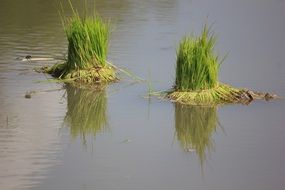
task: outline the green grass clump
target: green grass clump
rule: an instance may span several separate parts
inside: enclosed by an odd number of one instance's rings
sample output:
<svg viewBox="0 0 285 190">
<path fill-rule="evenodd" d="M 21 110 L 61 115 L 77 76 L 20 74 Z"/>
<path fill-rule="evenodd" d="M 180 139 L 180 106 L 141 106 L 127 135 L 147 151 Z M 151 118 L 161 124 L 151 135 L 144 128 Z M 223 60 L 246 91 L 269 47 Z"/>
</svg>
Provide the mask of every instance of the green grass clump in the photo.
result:
<svg viewBox="0 0 285 190">
<path fill-rule="evenodd" d="M 59 63 L 52 66 L 43 68 L 43 72 L 49 73 L 50 74 L 57 78 L 62 79 L 66 82 L 70 82 L 73 81 L 81 83 L 105 83 L 116 80 L 115 67 L 107 62 L 107 54 L 109 42 L 110 32 L 110 26 L 109 22 L 104 22 L 101 17 L 97 15 L 95 10 L 93 16 L 87 16 L 86 14 L 82 17 L 76 12 L 70 3 L 71 7 L 73 11 L 73 16 L 70 18 L 62 18 L 64 28 L 68 42 L 68 53 L 67 60 L 63 63 Z"/>
<path fill-rule="evenodd" d="M 203 167 L 203 165 L 206 160 L 206 154 L 208 151 L 209 155 L 214 148 L 214 142 L 212 136 L 216 131 L 218 126 L 218 122 L 217 111 L 216 107 L 187 106 L 183 105 L 175 104 L 175 121 L 176 137 L 184 151 L 189 152 L 194 151 L 198 157 L 200 161 L 201 167 Z"/>
<path fill-rule="evenodd" d="M 68 70 L 81 69 L 86 69 L 98 67 L 105 67 L 106 65 L 107 52 L 110 33 L 109 24 L 104 22 L 99 16 L 95 15 L 91 17 L 87 17 L 81 18 L 78 13 L 74 13 L 74 16 L 66 21 L 65 30 L 68 42 L 68 55 L 66 68 L 68 72 Z"/>
<path fill-rule="evenodd" d="M 222 84 L 218 82 L 218 77 L 220 66 L 222 62 L 214 52 L 214 48 L 216 43 L 216 37 L 210 30 L 207 25 L 204 25 L 201 35 L 197 37 L 192 36 L 183 38 L 180 44 L 177 53 L 175 88 L 167 93 L 167 97 L 176 102 L 192 105 L 211 105 L 227 103 L 239 103 L 245 101 L 252 101 L 248 97 L 244 96 L 245 90 L 241 89 L 237 89 L 227 85 Z"/>
<path fill-rule="evenodd" d="M 185 37 L 181 42 L 177 54 L 176 72 L 175 89 L 179 91 L 184 91 L 203 90 L 213 88 L 217 86 L 218 80 L 218 75 L 220 64 L 219 58 L 214 53 L 214 48 L 216 41 L 216 37 L 210 33 L 209 28 L 205 25 L 202 32 L 201 36 L 197 38 L 193 37 Z"/>
<path fill-rule="evenodd" d="M 65 121 L 70 127 L 71 136 L 74 138 L 80 136 L 84 144 L 86 144 L 86 136 L 90 135 L 95 137 L 98 133 L 100 133 L 104 131 L 107 125 L 107 100 L 106 95 L 104 90 L 100 90 L 96 89 L 94 90 L 77 88 L 72 86 L 67 86 L 67 112 L 65 117 Z"/>
</svg>

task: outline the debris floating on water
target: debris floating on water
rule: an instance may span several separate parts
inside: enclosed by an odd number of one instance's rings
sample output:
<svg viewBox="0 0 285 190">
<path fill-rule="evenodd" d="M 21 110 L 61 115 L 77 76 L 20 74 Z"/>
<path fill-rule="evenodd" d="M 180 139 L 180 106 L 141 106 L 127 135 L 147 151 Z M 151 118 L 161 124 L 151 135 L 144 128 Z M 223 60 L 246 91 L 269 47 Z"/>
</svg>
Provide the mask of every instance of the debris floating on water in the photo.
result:
<svg viewBox="0 0 285 190">
<path fill-rule="evenodd" d="M 29 99 L 33 96 L 31 95 L 37 93 L 34 91 L 27 91 L 25 94 L 25 98 L 28 99 Z"/>
<path fill-rule="evenodd" d="M 41 93 L 45 93 L 50 92 L 62 90 L 64 88 L 57 88 L 55 89 L 41 90 L 36 90 L 38 91 L 34 90 L 30 91 L 26 91 L 25 96 L 25 98 L 29 99 L 32 98 L 32 95 Z"/>
<path fill-rule="evenodd" d="M 133 141 L 129 139 L 124 139 L 126 140 L 121 141 L 121 143 L 129 143 Z"/>
</svg>

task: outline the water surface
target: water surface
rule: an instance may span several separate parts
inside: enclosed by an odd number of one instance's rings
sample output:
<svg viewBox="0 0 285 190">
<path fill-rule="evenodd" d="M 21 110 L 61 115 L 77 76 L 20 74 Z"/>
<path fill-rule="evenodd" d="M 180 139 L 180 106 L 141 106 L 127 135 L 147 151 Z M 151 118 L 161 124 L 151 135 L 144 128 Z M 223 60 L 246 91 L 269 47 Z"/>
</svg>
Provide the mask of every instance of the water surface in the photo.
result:
<svg viewBox="0 0 285 190">
<path fill-rule="evenodd" d="M 31 0 L 27 1 L 15 0 L 1 0 L 0 5 L 0 174 L 0 188 L 4 190 L 9 189 L 38 189 L 42 190 L 59 189 L 65 190 L 92 189 L 190 189 L 232 190 L 249 189 L 253 190 L 272 189 L 282 189 L 285 173 L 285 154 L 284 150 L 285 140 L 285 104 L 283 100 L 271 102 L 256 102 L 248 106 L 234 105 L 213 108 L 182 106 L 155 99 L 144 99 L 148 89 L 146 84 L 130 85 L 130 79 L 125 78 L 119 83 L 111 85 L 102 92 L 74 88 L 60 84 L 42 82 L 51 77 L 33 71 L 33 68 L 52 63 L 34 62 L 23 62 L 15 58 L 29 55 L 40 57 L 59 57 L 66 53 L 67 44 L 58 14 L 57 1 Z M 180 39 L 187 33 L 198 33 L 205 22 L 213 23 L 213 29 L 219 36 L 217 50 L 221 55 L 230 52 L 221 70 L 220 80 L 238 87 L 274 92 L 281 96 L 285 95 L 285 45 L 284 0 L 251 0 L 247 1 L 205 0 L 172 0 L 144 1 L 134 0 L 108 1 L 98 0 L 95 5 L 99 13 L 106 19 L 110 19 L 114 22 L 109 52 L 109 60 L 121 67 L 127 69 L 141 77 L 151 80 L 156 91 L 171 88 L 174 79 L 175 57 L 175 49 Z M 29 99 L 24 98 L 25 92 L 34 90 L 38 92 Z M 78 1 L 73 2 L 81 13 L 85 7 Z M 66 2 L 62 1 L 67 16 L 71 14 Z M 88 1 L 89 7 L 93 7 L 93 1 Z"/>
</svg>

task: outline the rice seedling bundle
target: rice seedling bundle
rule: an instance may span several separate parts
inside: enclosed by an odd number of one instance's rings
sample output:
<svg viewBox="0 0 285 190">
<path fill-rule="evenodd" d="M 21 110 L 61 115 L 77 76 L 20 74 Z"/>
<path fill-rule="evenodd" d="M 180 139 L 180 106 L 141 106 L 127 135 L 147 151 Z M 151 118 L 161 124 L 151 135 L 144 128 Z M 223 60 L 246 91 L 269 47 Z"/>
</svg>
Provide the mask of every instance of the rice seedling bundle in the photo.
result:
<svg viewBox="0 0 285 190">
<path fill-rule="evenodd" d="M 180 43 L 179 47 L 177 51 L 176 72 L 175 86 L 172 90 L 167 92 L 166 97 L 175 102 L 192 105 L 213 105 L 231 103 L 240 103 L 247 104 L 256 99 L 264 99 L 268 100 L 276 97 L 275 95 L 271 95 L 267 93 L 261 93 L 232 87 L 228 85 L 220 83 L 218 79 L 219 72 L 222 61 L 214 52 L 214 48 L 216 43 L 216 37 L 209 29 L 206 24 L 204 26 L 201 35 L 198 37 L 191 36 L 183 38 Z"/>
<path fill-rule="evenodd" d="M 213 49 L 216 41 L 216 37 L 212 34 L 211 35 L 208 28 L 206 24 L 202 32 L 201 37 L 196 38 L 194 37 L 185 37 L 181 42 L 177 54 L 176 73 L 175 90 L 182 91 L 188 91 L 203 90 L 213 88 L 217 86 L 218 80 L 218 75 L 220 64 L 218 56 L 214 55 Z"/>
<path fill-rule="evenodd" d="M 78 69 L 86 69 L 98 67 L 102 67 L 106 66 L 106 62 L 108 46 L 109 38 L 109 23 L 104 23 L 100 17 L 95 15 L 91 17 L 82 18 L 75 12 L 74 16 L 66 21 L 67 25 L 65 26 L 65 30 L 68 42 L 68 50 L 67 69 L 71 70 Z"/>
<path fill-rule="evenodd" d="M 70 82 L 85 83 L 89 84 L 94 83 L 107 83 L 116 79 L 115 67 L 110 65 L 107 61 L 107 55 L 109 42 L 110 32 L 110 26 L 109 22 L 104 22 L 100 16 L 95 13 L 91 16 L 86 15 L 82 17 L 76 12 L 70 3 L 71 7 L 73 11 L 73 16 L 70 18 L 62 18 L 64 28 L 68 42 L 68 53 L 67 60 L 62 63 L 58 63 L 50 67 L 43 68 L 43 72 L 49 73 L 55 77 L 61 79 L 66 82 Z"/>
</svg>

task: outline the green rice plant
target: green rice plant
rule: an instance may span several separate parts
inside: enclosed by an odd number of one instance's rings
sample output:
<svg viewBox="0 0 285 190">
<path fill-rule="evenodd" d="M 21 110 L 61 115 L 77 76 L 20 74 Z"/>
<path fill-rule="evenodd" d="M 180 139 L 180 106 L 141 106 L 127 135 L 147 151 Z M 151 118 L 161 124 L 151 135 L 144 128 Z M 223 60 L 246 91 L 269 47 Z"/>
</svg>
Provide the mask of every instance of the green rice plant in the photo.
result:
<svg viewBox="0 0 285 190">
<path fill-rule="evenodd" d="M 78 13 L 74 13 L 73 17 L 65 20 L 65 30 L 68 42 L 68 55 L 66 69 L 68 71 L 76 69 L 86 69 L 106 66 L 106 62 L 108 46 L 110 33 L 109 24 L 104 22 L 100 17 L 94 14 L 93 16 L 88 16 L 81 18 Z"/>
<path fill-rule="evenodd" d="M 204 164 L 207 159 L 206 155 L 211 153 L 214 149 L 214 142 L 212 138 L 213 134 L 217 131 L 218 123 L 217 111 L 216 107 L 187 106 L 179 104 L 175 104 L 175 121 L 176 137 L 180 144 L 183 150 L 187 152 L 195 152 L 199 159 L 202 169 Z"/>
<path fill-rule="evenodd" d="M 218 80 L 218 75 L 220 64 L 219 58 L 214 53 L 214 48 L 216 41 L 215 35 L 211 33 L 206 24 L 204 27 L 201 36 L 196 38 L 192 36 L 183 38 L 179 46 L 177 53 L 176 71 L 175 90 L 180 91 L 184 91 L 203 90 L 213 88 L 217 86 Z"/>
<path fill-rule="evenodd" d="M 218 82 L 218 77 L 220 66 L 223 61 L 214 53 L 214 49 L 216 42 L 216 36 L 212 33 L 207 25 L 204 25 L 201 35 L 197 37 L 192 36 L 183 38 L 177 51 L 176 74 L 175 84 L 174 88 L 166 93 L 166 97 L 175 102 L 191 105 L 212 105 L 232 103 L 242 103 L 247 104 L 253 100 L 253 96 L 245 89 L 239 89 Z"/>
<path fill-rule="evenodd" d="M 100 90 L 96 89 L 92 90 L 88 89 L 77 88 L 69 85 L 66 89 L 67 95 L 67 112 L 65 117 L 65 121 L 70 127 L 71 136 L 74 138 L 80 136 L 84 144 L 86 144 L 86 137 L 89 135 L 95 136 L 99 133 L 103 132 L 108 124 L 107 121 L 107 100 L 106 95 L 104 90 Z"/>
<path fill-rule="evenodd" d="M 116 80 L 115 66 L 106 61 L 110 35 L 110 23 L 103 21 L 101 17 L 96 14 L 95 9 L 93 15 L 87 16 L 87 9 L 84 16 L 80 16 L 78 12 L 73 7 L 70 1 L 69 2 L 74 15 L 70 18 L 66 18 L 62 17 L 62 21 L 68 42 L 68 54 L 66 62 L 56 64 L 50 67 L 43 67 L 41 71 L 50 74 L 55 77 L 61 79 L 65 82 L 75 82 L 80 84 L 107 83 Z"/>
</svg>

